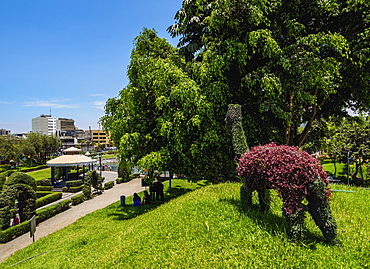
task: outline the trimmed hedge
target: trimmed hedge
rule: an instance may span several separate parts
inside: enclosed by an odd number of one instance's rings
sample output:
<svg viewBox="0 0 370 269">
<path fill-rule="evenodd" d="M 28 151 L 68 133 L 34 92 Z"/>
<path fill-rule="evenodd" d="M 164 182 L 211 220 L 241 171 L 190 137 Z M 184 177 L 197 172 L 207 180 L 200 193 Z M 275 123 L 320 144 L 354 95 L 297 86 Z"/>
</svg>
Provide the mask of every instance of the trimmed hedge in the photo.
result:
<svg viewBox="0 0 370 269">
<path fill-rule="evenodd" d="M 14 226 L 2 231 L 0 231 L 0 243 L 5 243 L 11 241 L 12 239 L 22 235 L 30 231 L 30 222 L 31 221 L 27 220 L 23 222 L 15 226 Z"/>
<path fill-rule="evenodd" d="M 68 188 L 68 192 L 75 193 L 81 191 L 83 189 L 84 185 L 81 185 L 77 187 L 70 187 Z"/>
<path fill-rule="evenodd" d="M 38 199 L 52 193 L 51 191 L 37 191 L 36 194 L 37 199 Z"/>
<path fill-rule="evenodd" d="M 106 190 L 112 188 L 114 185 L 114 181 L 111 181 L 104 184 L 104 190 Z"/>
<path fill-rule="evenodd" d="M 62 198 L 62 193 L 60 192 L 54 192 L 50 194 L 40 198 L 36 200 L 36 207 L 38 208 L 50 203 L 58 200 Z"/>
<path fill-rule="evenodd" d="M 41 209 L 37 210 L 36 213 L 36 218 L 37 224 L 42 222 L 66 210 L 70 208 L 71 199 L 66 199 L 57 204 Z"/>
<path fill-rule="evenodd" d="M 53 185 L 51 183 L 51 179 L 47 178 L 43 179 L 36 180 L 36 185 L 39 186 L 49 186 Z"/>
<path fill-rule="evenodd" d="M 51 186 L 36 186 L 36 191 L 52 191 L 53 187 Z"/>
<path fill-rule="evenodd" d="M 116 184 L 120 184 L 124 182 L 123 178 L 119 177 L 116 179 Z"/>
<path fill-rule="evenodd" d="M 37 224 L 38 224 L 64 211 L 70 208 L 71 199 L 67 199 L 55 205 L 42 209 L 36 211 L 36 220 Z M 22 235 L 30 231 L 30 222 L 31 221 L 27 220 L 26 221 L 2 231 L 0 231 L 0 243 L 5 243 L 10 241 L 14 238 Z"/>
<path fill-rule="evenodd" d="M 71 181 L 66 181 L 66 186 L 69 187 L 77 187 L 82 185 L 83 184 L 82 180 L 69 180 Z"/>
<path fill-rule="evenodd" d="M 72 205 L 76 205 L 82 203 L 84 200 L 85 202 L 86 197 L 82 192 L 81 194 L 71 197 L 72 203 Z"/>
</svg>

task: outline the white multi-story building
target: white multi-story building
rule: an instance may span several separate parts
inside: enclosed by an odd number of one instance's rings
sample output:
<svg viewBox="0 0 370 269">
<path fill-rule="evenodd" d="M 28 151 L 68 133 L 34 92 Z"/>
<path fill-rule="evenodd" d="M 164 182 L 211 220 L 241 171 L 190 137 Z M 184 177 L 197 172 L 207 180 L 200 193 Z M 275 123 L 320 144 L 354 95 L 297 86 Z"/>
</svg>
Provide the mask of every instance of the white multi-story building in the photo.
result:
<svg viewBox="0 0 370 269">
<path fill-rule="evenodd" d="M 51 135 L 56 134 L 57 131 L 60 130 L 60 124 L 58 120 L 58 117 L 52 117 L 49 115 L 41 115 L 40 117 L 34 118 L 32 120 L 32 132 L 37 133 L 41 133 L 47 135 Z"/>
</svg>

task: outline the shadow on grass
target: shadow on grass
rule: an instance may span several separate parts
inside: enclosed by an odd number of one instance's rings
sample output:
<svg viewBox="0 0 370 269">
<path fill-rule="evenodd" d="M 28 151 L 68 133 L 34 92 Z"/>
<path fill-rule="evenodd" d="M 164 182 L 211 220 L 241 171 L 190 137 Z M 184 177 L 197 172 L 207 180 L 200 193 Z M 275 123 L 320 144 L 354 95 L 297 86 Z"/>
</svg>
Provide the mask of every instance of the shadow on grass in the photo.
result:
<svg viewBox="0 0 370 269">
<path fill-rule="evenodd" d="M 184 188 L 179 185 L 175 185 L 170 192 L 164 192 L 164 201 L 158 200 L 154 201 L 150 204 L 138 206 L 133 206 L 131 202 L 133 196 L 126 197 L 126 205 L 122 207 L 117 202 L 113 208 L 112 206 L 111 212 L 107 214 L 107 216 L 119 221 L 122 220 L 127 220 L 131 219 L 148 212 L 173 199 L 185 194 L 194 190 L 189 188 Z M 128 200 L 131 203 L 127 203 Z M 199 184 L 200 186 L 203 184 Z"/>
<path fill-rule="evenodd" d="M 248 210 L 243 210 L 239 199 L 222 199 L 221 202 L 226 202 L 236 207 L 240 213 L 245 215 L 253 221 L 255 225 L 259 226 L 260 228 L 264 230 L 268 233 L 273 236 L 286 235 L 286 223 L 285 218 L 281 215 L 277 215 L 270 211 L 265 212 L 261 211 L 259 204 L 253 204 Z M 305 248 L 316 249 L 316 243 L 326 244 L 324 237 L 317 234 L 306 229 L 303 234 L 304 236 L 304 240 L 298 242 L 294 241 L 291 241 L 292 243 Z M 306 219 L 308 216 L 308 212 L 306 212 Z"/>
</svg>

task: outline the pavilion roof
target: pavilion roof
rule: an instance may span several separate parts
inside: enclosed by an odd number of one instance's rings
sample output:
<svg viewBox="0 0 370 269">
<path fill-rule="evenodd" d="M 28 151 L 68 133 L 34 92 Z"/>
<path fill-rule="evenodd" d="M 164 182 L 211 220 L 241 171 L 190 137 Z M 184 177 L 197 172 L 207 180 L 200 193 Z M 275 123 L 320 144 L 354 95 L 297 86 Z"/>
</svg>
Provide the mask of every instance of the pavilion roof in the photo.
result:
<svg viewBox="0 0 370 269">
<path fill-rule="evenodd" d="M 97 162 L 98 161 L 84 155 L 78 154 L 74 155 L 62 155 L 47 162 L 46 164 L 50 167 L 55 167 L 62 166 L 60 167 L 66 166 L 83 165 L 87 165 L 92 164 Z"/>
</svg>

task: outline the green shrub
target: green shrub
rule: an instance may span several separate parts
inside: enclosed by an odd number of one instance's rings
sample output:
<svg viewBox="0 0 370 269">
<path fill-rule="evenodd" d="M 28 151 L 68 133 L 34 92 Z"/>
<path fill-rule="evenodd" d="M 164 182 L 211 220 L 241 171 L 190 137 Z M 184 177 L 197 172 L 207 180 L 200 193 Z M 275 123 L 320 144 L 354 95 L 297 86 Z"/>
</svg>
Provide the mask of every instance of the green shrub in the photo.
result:
<svg viewBox="0 0 370 269">
<path fill-rule="evenodd" d="M 31 176 L 21 172 L 15 172 L 11 174 L 6 180 L 3 187 L 5 189 L 10 186 L 16 184 L 24 184 L 31 187 L 32 189 L 36 191 L 36 183 L 33 177 L 31 177 Z"/>
<path fill-rule="evenodd" d="M 36 191 L 50 191 L 48 192 L 52 191 L 53 187 L 51 186 L 37 186 L 36 189 Z"/>
<path fill-rule="evenodd" d="M 104 190 L 106 190 L 112 188 L 114 185 L 114 181 L 111 181 L 104 184 Z"/>
<path fill-rule="evenodd" d="M 24 172 L 29 172 L 38 170 L 46 168 L 48 168 L 48 166 L 46 165 L 37 165 L 39 166 L 27 167 L 22 167 L 21 166 L 20 171 L 26 173 Z"/>
<path fill-rule="evenodd" d="M 77 187 L 82 185 L 83 184 L 82 180 L 69 180 L 71 181 L 66 181 L 66 185 L 68 188 L 71 187 Z"/>
<path fill-rule="evenodd" d="M 57 204 L 41 209 L 37 210 L 36 213 L 36 219 L 37 223 L 40 223 L 64 211 L 70 208 L 71 199 L 66 199 Z"/>
<path fill-rule="evenodd" d="M 51 179 L 47 178 L 43 179 L 36 180 L 36 185 L 39 186 L 51 186 Z"/>
<path fill-rule="evenodd" d="M 68 192 L 75 193 L 81 191 L 83 189 L 84 185 L 81 185 L 77 187 L 70 187 L 68 188 Z"/>
<path fill-rule="evenodd" d="M 81 203 L 86 199 L 86 195 L 85 197 L 84 193 L 81 193 L 81 194 L 71 197 L 72 203 L 72 205 L 76 205 Z"/>
<path fill-rule="evenodd" d="M 89 185 L 84 185 L 83 190 L 82 190 L 85 197 L 87 198 L 91 198 L 91 186 Z"/>
<path fill-rule="evenodd" d="M 58 200 L 62 198 L 62 193 L 60 192 L 54 192 L 50 194 L 40 198 L 36 200 L 36 207 L 38 208 L 50 203 Z"/>
<path fill-rule="evenodd" d="M 116 184 L 120 184 L 124 182 L 123 179 L 123 178 L 118 177 L 116 180 Z"/>
<path fill-rule="evenodd" d="M 68 187 L 62 187 L 62 192 L 68 192 Z"/>
<path fill-rule="evenodd" d="M 0 173 L 0 191 L 1 191 L 4 184 L 7 178 L 8 177 L 15 172 L 17 171 L 14 170 L 7 170 L 7 171 Z"/>
<path fill-rule="evenodd" d="M 51 191 L 37 191 L 36 194 L 37 199 L 38 199 L 52 193 Z"/>
<path fill-rule="evenodd" d="M 10 205 L 9 197 L 4 193 L 0 193 L 0 230 L 4 230 L 8 228 L 10 223 L 11 215 L 10 208 L 11 210 L 9 203 Z"/>
<path fill-rule="evenodd" d="M 15 237 L 17 237 L 26 233 L 30 231 L 30 222 L 31 221 L 27 220 L 23 222 L 15 226 L 14 226 L 2 231 L 0 231 L 0 243 L 5 243 L 10 241 Z"/>
</svg>

